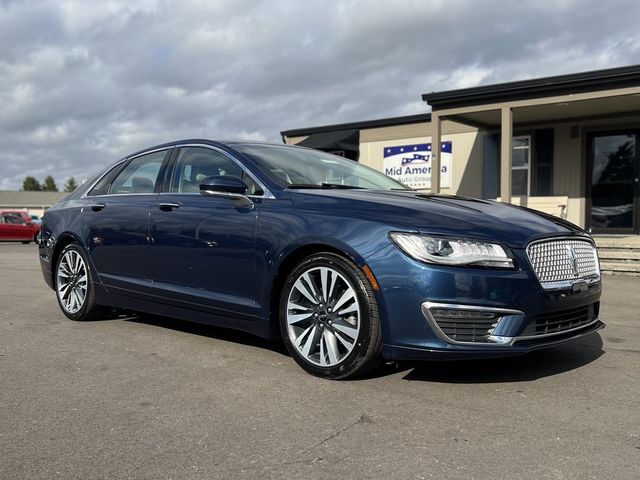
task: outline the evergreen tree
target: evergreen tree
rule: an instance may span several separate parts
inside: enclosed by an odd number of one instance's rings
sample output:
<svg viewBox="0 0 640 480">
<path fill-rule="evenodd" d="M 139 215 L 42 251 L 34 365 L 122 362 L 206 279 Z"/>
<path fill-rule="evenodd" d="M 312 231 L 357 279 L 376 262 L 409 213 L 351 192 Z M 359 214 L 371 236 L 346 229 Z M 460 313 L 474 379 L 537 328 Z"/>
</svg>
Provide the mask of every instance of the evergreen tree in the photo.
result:
<svg viewBox="0 0 640 480">
<path fill-rule="evenodd" d="M 32 176 L 26 176 L 23 182 L 22 189 L 24 191 L 38 191 L 42 190 L 42 188 L 40 184 L 36 178 Z"/>
<path fill-rule="evenodd" d="M 42 186 L 42 190 L 45 191 L 57 192 L 58 188 L 53 177 L 49 175 L 44 180 Z"/>
<path fill-rule="evenodd" d="M 69 177 L 65 183 L 64 187 L 64 191 L 67 192 L 73 192 L 78 186 L 74 177 L 72 176 L 70 177 Z"/>
</svg>

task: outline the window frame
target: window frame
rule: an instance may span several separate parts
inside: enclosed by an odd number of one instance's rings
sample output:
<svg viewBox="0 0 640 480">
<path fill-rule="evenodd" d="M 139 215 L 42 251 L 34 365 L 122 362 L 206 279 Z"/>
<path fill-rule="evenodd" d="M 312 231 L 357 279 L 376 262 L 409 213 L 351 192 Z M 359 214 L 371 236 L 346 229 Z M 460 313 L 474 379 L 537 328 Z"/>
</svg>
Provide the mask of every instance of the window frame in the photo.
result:
<svg viewBox="0 0 640 480">
<path fill-rule="evenodd" d="M 275 197 L 262 181 L 239 160 L 229 153 L 212 145 L 196 143 L 175 145 L 175 151 L 171 156 L 171 160 L 165 173 L 165 181 L 162 190 L 158 193 L 166 195 L 201 195 L 201 192 L 172 192 L 171 190 L 178 163 L 178 158 L 182 149 L 187 148 L 204 148 L 221 154 L 233 162 L 262 189 L 263 194 L 259 195 L 253 194 L 247 194 L 246 197 L 254 199 L 275 199 Z"/>
<path fill-rule="evenodd" d="M 532 180 L 531 176 L 532 158 L 532 135 L 528 134 L 529 135 L 521 135 L 513 136 L 512 141 L 512 157 L 515 150 L 527 150 L 527 159 L 526 166 L 514 166 L 512 160 L 511 173 L 512 177 L 511 196 L 531 196 L 531 188 Z M 515 194 L 513 191 L 513 171 L 522 171 L 523 170 L 527 172 L 527 188 L 525 194 Z M 515 146 L 514 144 L 516 139 L 527 139 L 527 146 Z"/>
<path fill-rule="evenodd" d="M 111 180 L 109 184 L 108 195 L 114 196 L 123 195 L 146 195 L 157 194 L 163 188 L 164 182 L 164 168 L 167 162 L 167 156 L 169 153 L 168 149 L 159 149 L 157 150 L 145 152 L 130 158 L 127 162 Z M 141 158 L 150 156 L 163 151 L 166 150 L 160 162 L 160 166 L 156 175 L 154 183 L 154 189 L 150 192 L 130 192 L 112 193 L 114 183 L 120 176 L 132 163 Z M 125 182 L 129 179 L 127 178 Z"/>
<path fill-rule="evenodd" d="M 97 179 L 94 182 L 81 198 L 90 198 L 108 196 L 141 195 L 150 195 L 157 194 L 164 189 L 166 181 L 166 175 L 169 161 L 172 157 L 172 153 L 175 148 L 173 146 L 169 147 L 164 147 L 147 151 L 125 158 L 118 162 Z M 125 193 L 111 193 L 112 186 L 115 179 L 126 169 L 129 164 L 138 158 L 165 150 L 165 155 L 162 161 L 153 192 L 149 193 L 135 193 L 131 192 Z M 91 193 L 103 179 L 107 179 L 108 183 L 108 187 L 106 193 L 93 194 Z"/>
</svg>

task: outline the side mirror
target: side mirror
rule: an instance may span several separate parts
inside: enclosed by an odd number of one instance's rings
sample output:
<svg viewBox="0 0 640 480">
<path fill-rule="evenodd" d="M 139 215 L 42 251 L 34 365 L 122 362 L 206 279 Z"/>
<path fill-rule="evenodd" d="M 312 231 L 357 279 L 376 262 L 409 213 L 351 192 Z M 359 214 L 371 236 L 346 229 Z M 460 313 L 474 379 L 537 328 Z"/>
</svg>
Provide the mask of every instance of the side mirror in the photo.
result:
<svg viewBox="0 0 640 480">
<path fill-rule="evenodd" d="M 246 192 L 248 187 L 239 177 L 231 176 L 208 176 L 199 185 L 200 192 L 204 194 L 208 192 L 219 192 L 234 193 L 244 195 Z"/>
<path fill-rule="evenodd" d="M 202 195 L 223 197 L 228 198 L 240 206 L 253 208 L 254 204 L 245 194 L 248 188 L 246 184 L 238 177 L 232 176 L 208 176 L 200 183 L 199 188 Z"/>
</svg>

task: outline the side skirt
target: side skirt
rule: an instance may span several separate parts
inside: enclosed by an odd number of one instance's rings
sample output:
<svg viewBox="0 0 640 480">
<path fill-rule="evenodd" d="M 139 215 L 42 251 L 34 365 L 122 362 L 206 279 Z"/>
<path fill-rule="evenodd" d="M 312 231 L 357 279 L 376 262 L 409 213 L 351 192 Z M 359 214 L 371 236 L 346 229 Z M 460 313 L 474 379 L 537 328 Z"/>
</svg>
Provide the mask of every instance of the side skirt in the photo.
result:
<svg viewBox="0 0 640 480">
<path fill-rule="evenodd" d="M 101 305 L 172 318 L 219 327 L 228 328 L 242 331 L 268 339 L 272 338 L 269 319 L 252 316 L 252 320 L 226 316 L 198 310 L 183 308 L 172 305 L 119 294 L 111 287 L 108 292 L 104 286 L 98 283 L 93 283 L 96 290 L 96 303 Z"/>
</svg>

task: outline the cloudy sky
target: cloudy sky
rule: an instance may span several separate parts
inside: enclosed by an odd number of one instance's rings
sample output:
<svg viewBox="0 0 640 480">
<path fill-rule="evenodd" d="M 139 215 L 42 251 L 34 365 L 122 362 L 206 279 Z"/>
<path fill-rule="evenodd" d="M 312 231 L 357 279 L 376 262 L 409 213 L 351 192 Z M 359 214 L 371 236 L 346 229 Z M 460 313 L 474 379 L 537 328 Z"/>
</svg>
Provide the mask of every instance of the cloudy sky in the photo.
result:
<svg viewBox="0 0 640 480">
<path fill-rule="evenodd" d="M 82 179 L 136 149 L 171 140 L 196 137 L 280 140 L 280 130 L 427 112 L 419 96 L 426 92 L 640 63 L 640 5 L 636 0 L 470 1 L 308 0 L 108 1 L 36 1 L 0 0 L 0 189 L 19 189 L 26 174 L 42 179 L 51 173 L 60 187 L 69 175 Z"/>
</svg>

